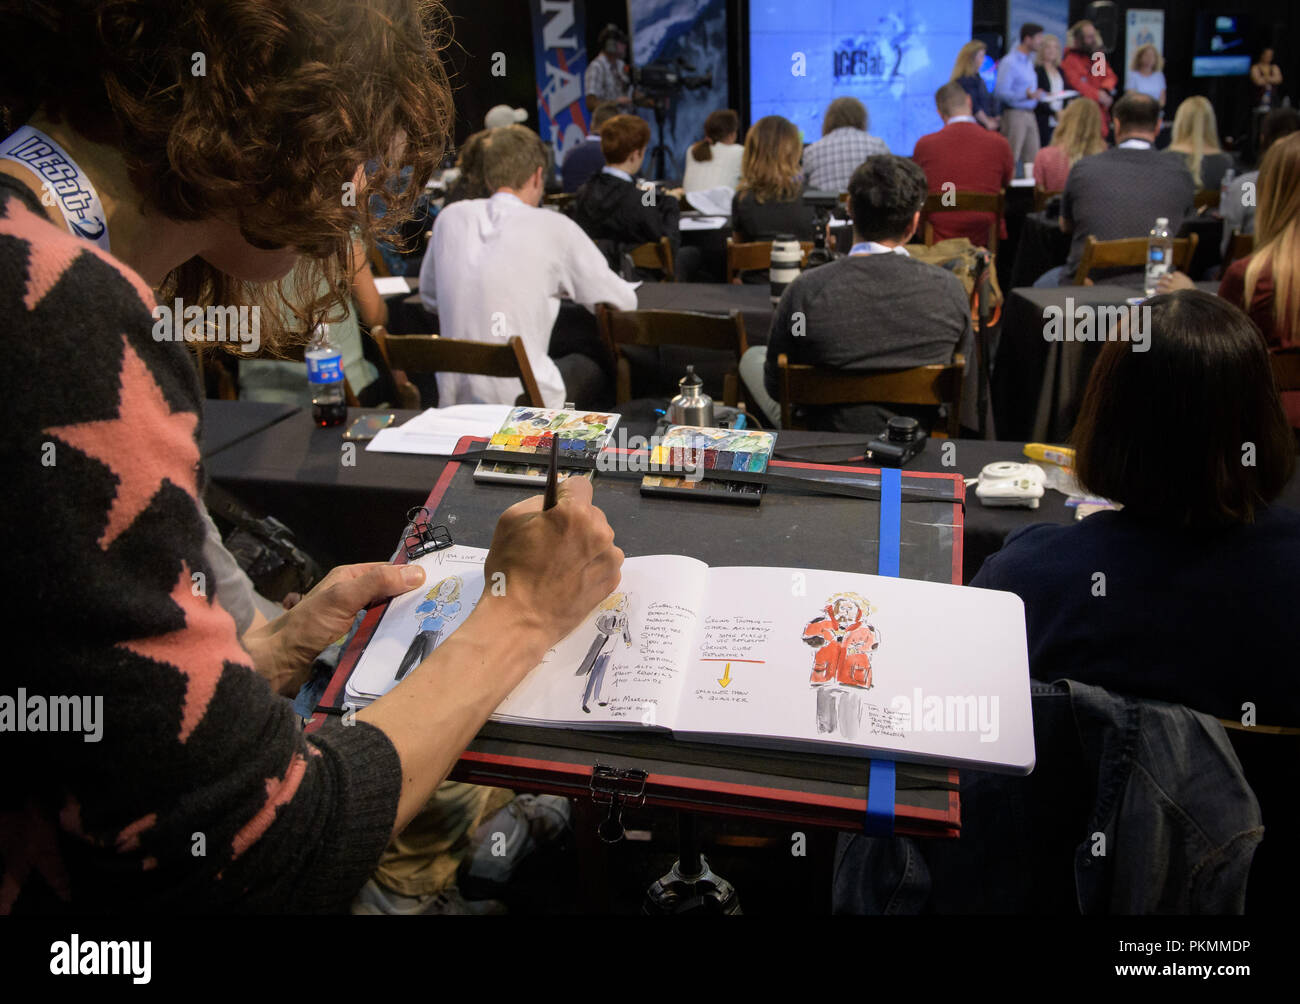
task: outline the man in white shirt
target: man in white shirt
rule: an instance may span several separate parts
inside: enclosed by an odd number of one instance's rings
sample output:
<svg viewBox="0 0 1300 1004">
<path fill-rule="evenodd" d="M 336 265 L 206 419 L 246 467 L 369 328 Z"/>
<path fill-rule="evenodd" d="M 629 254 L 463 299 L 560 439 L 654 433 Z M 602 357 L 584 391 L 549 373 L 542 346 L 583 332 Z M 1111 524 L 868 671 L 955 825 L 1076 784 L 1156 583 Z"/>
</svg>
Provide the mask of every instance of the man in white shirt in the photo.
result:
<svg viewBox="0 0 1300 1004">
<path fill-rule="evenodd" d="M 578 407 L 593 407 L 608 382 L 602 366 L 591 356 L 575 353 L 553 360 L 547 351 L 562 297 L 591 308 L 603 302 L 628 311 L 638 306 L 634 287 L 611 271 L 600 251 L 576 223 L 559 213 L 538 208 L 543 192 L 544 147 L 539 137 L 525 126 L 511 125 L 493 131 L 483 144 L 483 173 L 492 197 L 456 202 L 437 215 L 418 285 L 424 306 L 437 312 L 443 336 L 489 343 L 520 335 L 546 406 L 555 409 L 572 400 Z M 462 403 L 514 403 L 521 390 L 519 380 L 449 373 L 438 375 L 439 405 Z"/>
</svg>

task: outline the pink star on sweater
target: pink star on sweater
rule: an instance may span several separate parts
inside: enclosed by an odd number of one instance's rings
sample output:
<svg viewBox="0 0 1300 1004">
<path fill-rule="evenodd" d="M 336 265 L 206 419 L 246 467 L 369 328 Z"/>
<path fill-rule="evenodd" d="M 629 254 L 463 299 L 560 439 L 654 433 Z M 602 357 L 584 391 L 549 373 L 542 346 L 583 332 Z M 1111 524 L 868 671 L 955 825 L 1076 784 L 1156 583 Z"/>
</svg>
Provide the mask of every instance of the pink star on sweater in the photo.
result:
<svg viewBox="0 0 1300 1004">
<path fill-rule="evenodd" d="M 104 551 L 135 522 L 167 480 L 197 499 L 197 467 L 200 454 L 193 435 L 198 416 L 191 412 L 172 412 L 149 368 L 132 347 L 124 335 L 117 417 L 42 430 L 106 465 L 118 480 L 117 490 L 108 511 L 106 526 L 98 542 Z"/>
<path fill-rule="evenodd" d="M 172 600 L 185 614 L 185 627 L 163 635 L 121 643 L 121 647 L 152 660 L 169 664 L 177 669 L 185 679 L 186 686 L 178 739 L 182 743 L 186 742 L 204 715 L 227 663 L 249 665 L 249 657 L 237 640 L 233 618 L 219 605 L 193 593 L 190 567 L 183 561 L 180 575 L 170 595 Z"/>
</svg>

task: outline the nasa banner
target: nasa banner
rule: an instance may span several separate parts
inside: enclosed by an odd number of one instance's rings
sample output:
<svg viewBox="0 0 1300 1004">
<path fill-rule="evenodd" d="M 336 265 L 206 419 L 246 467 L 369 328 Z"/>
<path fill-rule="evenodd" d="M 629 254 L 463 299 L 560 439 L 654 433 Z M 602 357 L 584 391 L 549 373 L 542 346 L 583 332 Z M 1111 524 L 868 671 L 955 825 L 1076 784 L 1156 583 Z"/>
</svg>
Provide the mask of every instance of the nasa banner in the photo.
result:
<svg viewBox="0 0 1300 1004">
<path fill-rule="evenodd" d="M 585 6 L 583 0 L 529 0 L 532 19 L 537 90 L 539 135 L 554 151 L 557 165 L 562 165 L 565 152 L 584 141 L 588 130 L 588 120 L 585 106 L 584 75 L 587 63 L 585 44 Z"/>
</svg>

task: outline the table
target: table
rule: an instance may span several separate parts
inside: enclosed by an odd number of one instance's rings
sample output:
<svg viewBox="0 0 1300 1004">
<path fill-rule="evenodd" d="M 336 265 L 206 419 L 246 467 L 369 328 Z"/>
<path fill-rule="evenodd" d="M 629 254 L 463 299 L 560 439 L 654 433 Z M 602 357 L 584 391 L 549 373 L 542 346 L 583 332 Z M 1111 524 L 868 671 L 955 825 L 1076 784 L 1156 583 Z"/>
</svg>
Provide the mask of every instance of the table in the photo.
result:
<svg viewBox="0 0 1300 1004">
<path fill-rule="evenodd" d="M 300 406 L 286 404 L 209 399 L 205 401 L 200 442 L 201 453 L 205 457 L 214 454 L 273 425 L 300 411 Z"/>
<path fill-rule="evenodd" d="M 1045 338 L 1046 312 L 1052 306 L 1064 311 L 1068 305 L 1077 318 L 1079 308 L 1123 305 L 1128 299 L 1142 295 L 1140 275 L 1134 276 L 1135 287 L 1116 284 L 1041 288 L 1021 287 L 1012 289 L 1005 304 L 991 379 L 991 396 L 996 434 L 1000 439 L 1039 442 L 1062 441 L 1070 435 L 1092 366 L 1100 350 L 1099 342 L 1049 341 Z M 1217 282 L 1201 282 L 1197 287 L 1210 293 L 1217 292 Z"/>
<path fill-rule="evenodd" d="M 689 283 L 645 283 L 637 291 L 639 309 L 661 309 L 725 314 L 734 309 L 742 313 L 748 345 L 766 345 L 774 308 L 771 302 L 769 284 Z"/>
<path fill-rule="evenodd" d="M 351 467 L 345 461 L 340 428 L 318 430 L 305 412 L 232 443 L 206 457 L 208 476 L 259 514 L 272 513 L 293 529 L 299 540 L 324 566 L 372 560 L 390 555 L 397 544 L 395 526 L 410 507 L 421 504 L 446 465 L 441 458 L 356 451 Z M 1035 522 L 1069 522 L 1073 517 L 1060 494 L 1049 491 L 1037 511 L 983 507 L 972 495 L 967 501 L 962 580 L 968 583 L 988 555 L 997 550 L 1009 532 Z M 907 469 L 932 472 L 958 472 L 972 478 L 986 464 L 998 460 L 1023 460 L 1022 443 L 952 440 L 951 466 L 945 466 L 940 440 L 931 441 Z M 782 459 L 859 464 L 865 437 L 841 434 L 785 431 L 777 439 Z M 208 435 L 217 436 L 240 421 L 235 407 L 213 411 L 206 424 Z M 417 412 L 395 411 L 399 425 Z"/>
</svg>

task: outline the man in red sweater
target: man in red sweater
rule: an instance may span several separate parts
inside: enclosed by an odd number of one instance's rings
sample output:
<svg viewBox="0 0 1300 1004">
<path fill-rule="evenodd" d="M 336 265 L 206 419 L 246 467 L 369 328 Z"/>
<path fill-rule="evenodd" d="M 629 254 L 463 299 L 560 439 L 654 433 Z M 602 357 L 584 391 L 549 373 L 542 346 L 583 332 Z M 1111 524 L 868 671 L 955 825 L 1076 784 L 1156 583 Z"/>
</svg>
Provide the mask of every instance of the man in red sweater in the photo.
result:
<svg viewBox="0 0 1300 1004">
<path fill-rule="evenodd" d="M 1096 100 L 1101 108 L 1103 138 L 1108 137 L 1110 130 L 1110 109 L 1114 101 L 1114 92 L 1118 85 L 1118 77 L 1107 61 L 1100 36 L 1092 22 L 1083 20 L 1072 26 L 1068 33 L 1069 47 L 1059 66 L 1065 88 L 1077 90 L 1081 96 Z"/>
<path fill-rule="evenodd" d="M 1006 138 L 981 126 L 973 117 L 970 97 L 958 82 L 948 82 L 936 92 L 935 101 L 945 127 L 936 132 L 918 138 L 912 158 L 925 172 L 930 194 L 962 191 L 996 193 L 1002 191 L 1014 176 L 1013 154 Z M 946 212 L 929 217 L 936 241 L 956 237 L 966 237 L 977 246 L 987 246 L 992 214 L 975 212 Z M 999 221 L 1000 236 L 1005 238 L 1005 223 Z"/>
</svg>

